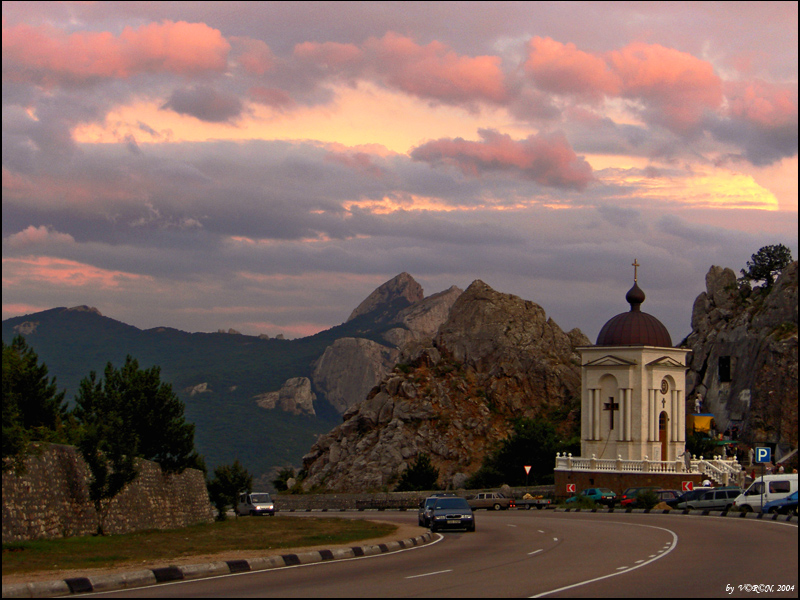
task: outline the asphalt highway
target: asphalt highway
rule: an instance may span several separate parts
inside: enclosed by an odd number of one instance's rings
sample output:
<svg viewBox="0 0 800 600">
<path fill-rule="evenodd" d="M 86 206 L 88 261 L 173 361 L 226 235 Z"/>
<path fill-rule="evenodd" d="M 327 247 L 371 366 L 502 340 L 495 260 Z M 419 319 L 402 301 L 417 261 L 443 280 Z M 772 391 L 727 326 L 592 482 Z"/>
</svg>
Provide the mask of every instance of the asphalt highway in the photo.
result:
<svg viewBox="0 0 800 600">
<path fill-rule="evenodd" d="M 430 544 L 386 554 L 166 584 L 106 594 L 121 597 L 563 597 L 798 597 L 798 529 L 796 523 L 705 516 L 537 511 L 477 512 L 477 532 L 443 532 Z M 379 519 L 408 523 L 417 521 L 415 512 L 383 513 Z M 369 518 L 363 513 L 352 513 L 348 518 Z"/>
</svg>

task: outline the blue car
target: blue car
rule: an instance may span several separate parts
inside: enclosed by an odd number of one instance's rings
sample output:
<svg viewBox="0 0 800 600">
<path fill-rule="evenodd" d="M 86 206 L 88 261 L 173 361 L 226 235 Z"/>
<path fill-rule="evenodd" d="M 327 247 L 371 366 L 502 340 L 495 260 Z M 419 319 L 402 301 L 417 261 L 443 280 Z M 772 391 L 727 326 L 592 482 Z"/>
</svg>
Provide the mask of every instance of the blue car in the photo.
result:
<svg viewBox="0 0 800 600">
<path fill-rule="evenodd" d="M 616 501 L 616 493 L 607 488 L 589 488 L 578 493 L 577 495 L 567 499 L 566 502 L 569 503 L 575 502 L 582 498 L 588 498 L 598 503 L 613 506 Z"/>
<path fill-rule="evenodd" d="M 762 508 L 762 513 L 768 513 L 791 514 L 797 516 L 798 512 L 798 490 L 786 497 L 766 503 Z"/>
</svg>

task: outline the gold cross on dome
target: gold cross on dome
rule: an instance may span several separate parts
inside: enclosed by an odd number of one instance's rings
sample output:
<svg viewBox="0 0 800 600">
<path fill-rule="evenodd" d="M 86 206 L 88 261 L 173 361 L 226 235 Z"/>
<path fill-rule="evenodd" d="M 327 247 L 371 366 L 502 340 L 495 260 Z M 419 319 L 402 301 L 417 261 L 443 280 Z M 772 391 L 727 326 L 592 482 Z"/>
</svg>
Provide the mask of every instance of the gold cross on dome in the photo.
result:
<svg viewBox="0 0 800 600">
<path fill-rule="evenodd" d="M 637 261 L 637 259 L 634 259 L 634 263 L 632 263 L 632 266 L 634 266 L 634 281 L 637 282 L 638 280 L 638 267 L 641 266 Z"/>
</svg>

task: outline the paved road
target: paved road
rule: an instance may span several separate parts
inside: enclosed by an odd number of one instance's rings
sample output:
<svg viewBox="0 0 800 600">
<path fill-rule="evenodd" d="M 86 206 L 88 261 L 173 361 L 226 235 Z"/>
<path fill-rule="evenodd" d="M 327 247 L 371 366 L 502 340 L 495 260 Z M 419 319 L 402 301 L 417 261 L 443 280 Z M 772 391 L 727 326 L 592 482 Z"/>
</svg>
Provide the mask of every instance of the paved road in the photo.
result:
<svg viewBox="0 0 800 600">
<path fill-rule="evenodd" d="M 136 589 L 115 596 L 150 597 L 525 597 L 541 595 L 548 597 L 798 597 L 798 532 L 796 524 L 716 517 L 603 513 L 557 513 L 550 511 L 514 511 L 493 513 L 477 512 L 477 533 L 447 532 L 431 545 L 373 557 L 316 564 Z M 415 513 L 381 513 L 381 518 L 415 522 Z M 771 594 L 742 587 L 757 584 L 774 586 Z M 790 586 L 790 591 L 778 592 L 778 586 Z"/>
</svg>

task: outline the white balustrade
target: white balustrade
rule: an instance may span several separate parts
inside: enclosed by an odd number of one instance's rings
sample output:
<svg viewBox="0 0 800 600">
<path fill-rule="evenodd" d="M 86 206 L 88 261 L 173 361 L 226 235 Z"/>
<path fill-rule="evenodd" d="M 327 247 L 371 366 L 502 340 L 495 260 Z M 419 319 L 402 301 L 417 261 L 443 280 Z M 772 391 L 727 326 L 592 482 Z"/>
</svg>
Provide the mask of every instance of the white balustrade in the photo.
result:
<svg viewBox="0 0 800 600">
<path fill-rule="evenodd" d="M 718 457 L 710 460 L 695 456 L 690 462 L 691 468 L 687 471 L 682 460 L 666 461 L 658 461 L 650 460 L 646 457 L 642 460 L 627 460 L 620 457 L 616 459 L 597 459 L 594 455 L 590 458 L 574 457 L 570 455 L 558 453 L 555 462 L 555 470 L 564 471 L 589 471 L 594 472 L 601 471 L 635 473 L 699 473 L 707 476 L 718 483 L 725 484 L 734 480 L 739 474 L 741 467 L 735 458 L 731 460 L 726 460 Z"/>
</svg>

